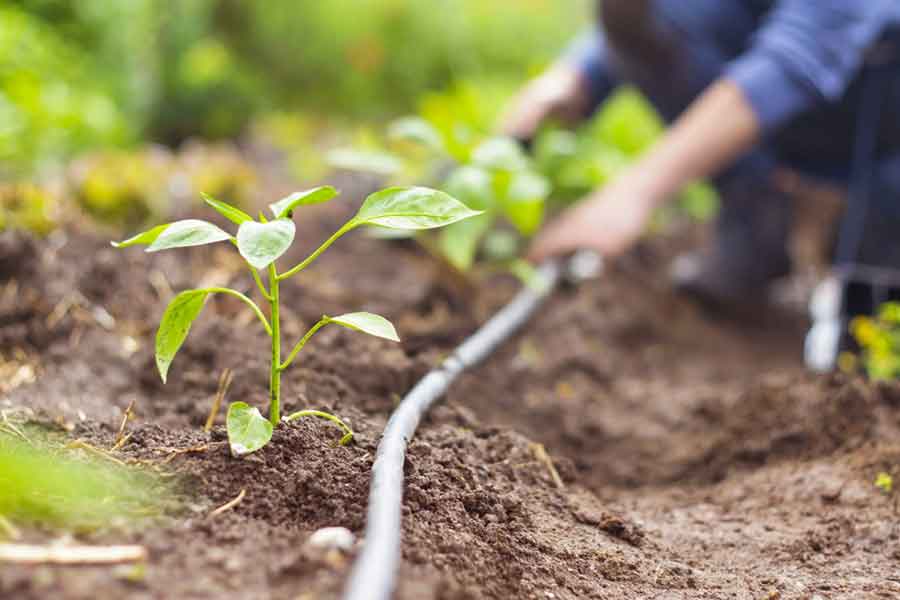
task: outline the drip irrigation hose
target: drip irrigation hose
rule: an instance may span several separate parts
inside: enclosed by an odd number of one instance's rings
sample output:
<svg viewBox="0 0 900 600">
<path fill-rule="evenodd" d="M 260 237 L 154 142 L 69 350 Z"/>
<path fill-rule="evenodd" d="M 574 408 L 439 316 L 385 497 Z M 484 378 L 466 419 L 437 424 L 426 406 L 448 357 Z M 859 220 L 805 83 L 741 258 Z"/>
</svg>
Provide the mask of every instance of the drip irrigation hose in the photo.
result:
<svg viewBox="0 0 900 600">
<path fill-rule="evenodd" d="M 497 313 L 478 331 L 466 340 L 438 367 L 427 374 L 405 397 L 390 417 L 377 450 L 372 472 L 364 545 L 351 573 L 343 598 L 347 600 L 390 600 L 395 586 L 395 580 L 400 558 L 402 500 L 405 454 L 408 442 L 414 434 L 421 419 L 461 373 L 482 361 L 523 325 L 560 282 L 563 269 L 557 262 L 547 262 L 537 270 L 542 285 L 526 287 L 507 305 Z M 602 266 L 597 255 L 579 252 L 568 262 L 566 274 L 577 280 L 589 278 L 596 274 Z"/>
</svg>

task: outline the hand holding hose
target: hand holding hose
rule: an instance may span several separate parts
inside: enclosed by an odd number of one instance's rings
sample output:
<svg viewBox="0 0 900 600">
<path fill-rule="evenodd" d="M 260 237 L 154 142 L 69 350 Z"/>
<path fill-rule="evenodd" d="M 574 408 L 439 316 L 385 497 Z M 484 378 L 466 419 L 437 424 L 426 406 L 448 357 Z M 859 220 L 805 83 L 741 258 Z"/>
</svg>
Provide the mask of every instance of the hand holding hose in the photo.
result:
<svg viewBox="0 0 900 600">
<path fill-rule="evenodd" d="M 538 264 L 552 257 L 570 253 L 582 249 L 594 250 L 604 257 L 613 257 L 625 252 L 643 233 L 658 202 L 658 198 L 649 188 L 647 178 L 641 178 L 640 173 L 623 175 L 567 210 L 544 228 L 536 238 L 529 251 L 529 259 Z"/>
</svg>

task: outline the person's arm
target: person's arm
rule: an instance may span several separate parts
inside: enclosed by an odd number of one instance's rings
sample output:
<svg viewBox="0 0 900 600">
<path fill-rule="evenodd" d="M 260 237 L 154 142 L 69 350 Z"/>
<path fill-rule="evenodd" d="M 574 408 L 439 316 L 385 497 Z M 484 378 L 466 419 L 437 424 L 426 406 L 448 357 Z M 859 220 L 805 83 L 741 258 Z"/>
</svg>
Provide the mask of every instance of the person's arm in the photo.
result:
<svg viewBox="0 0 900 600">
<path fill-rule="evenodd" d="M 531 249 L 530 258 L 535 261 L 580 248 L 593 248 L 605 255 L 616 255 L 627 249 L 642 233 L 654 210 L 673 197 L 688 182 L 717 172 L 755 144 L 761 132 L 759 120 L 742 91 L 731 81 L 724 79 L 712 85 L 646 154 L 608 185 L 565 213 L 541 232 Z"/>
<path fill-rule="evenodd" d="M 524 141 L 531 140 L 544 122 L 552 119 L 564 124 L 573 124 L 589 115 L 617 84 L 607 66 L 605 45 L 599 31 L 592 29 L 581 35 L 572 42 L 559 60 L 541 75 L 530 82 L 515 96 L 502 117 L 499 128 L 502 134 Z"/>
<path fill-rule="evenodd" d="M 860 3 L 847 0 L 782 0 L 772 9 L 749 50 L 730 65 L 723 76 L 702 94 L 645 156 L 606 186 L 550 224 L 532 245 L 531 258 L 536 261 L 582 247 L 593 248 L 609 256 L 623 252 L 641 235 L 655 208 L 672 199 L 687 181 L 716 175 L 765 136 L 771 134 L 796 115 L 844 93 L 863 62 L 866 51 L 898 9 L 892 0 L 869 0 Z"/>
</svg>

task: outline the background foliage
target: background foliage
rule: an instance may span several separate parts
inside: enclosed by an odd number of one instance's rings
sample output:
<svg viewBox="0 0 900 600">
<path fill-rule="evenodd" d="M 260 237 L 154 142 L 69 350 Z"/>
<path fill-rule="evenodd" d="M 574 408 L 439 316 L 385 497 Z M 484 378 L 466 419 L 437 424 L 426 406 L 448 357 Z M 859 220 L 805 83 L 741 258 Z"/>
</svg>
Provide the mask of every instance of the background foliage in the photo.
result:
<svg viewBox="0 0 900 600">
<path fill-rule="evenodd" d="M 505 82 L 510 87 L 548 62 L 583 23 L 588 3 L 583 0 L 447 0 L 431 2 L 412 0 L 247 1 L 224 0 L 10 0 L 0 8 L 0 176 L 34 172 L 87 148 L 135 143 L 144 139 L 172 144 L 191 136 L 218 138 L 238 135 L 255 115 L 275 109 L 325 111 L 355 118 L 372 118 L 410 111 L 424 92 L 443 88 L 455 81 L 477 79 Z"/>
</svg>

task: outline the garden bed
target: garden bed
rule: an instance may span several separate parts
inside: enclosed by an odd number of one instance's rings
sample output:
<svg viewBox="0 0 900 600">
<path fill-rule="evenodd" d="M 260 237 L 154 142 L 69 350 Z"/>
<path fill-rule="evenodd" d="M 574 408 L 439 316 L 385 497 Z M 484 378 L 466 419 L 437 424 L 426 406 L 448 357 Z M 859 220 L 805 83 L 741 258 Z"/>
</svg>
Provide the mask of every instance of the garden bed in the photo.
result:
<svg viewBox="0 0 900 600">
<path fill-rule="evenodd" d="M 711 321 L 666 288 L 662 273 L 678 242 L 660 237 L 641 246 L 602 278 L 556 294 L 525 332 L 457 384 L 412 440 L 408 458 L 399 598 L 851 598 L 900 598 L 900 535 L 895 501 L 872 484 L 878 472 L 896 472 L 900 461 L 900 388 L 836 376 L 812 377 L 800 365 L 803 317 L 783 314 L 747 328 Z M 116 252 L 100 234 L 68 230 L 31 244 L 6 237 L 0 259 L 0 346 L 3 363 L 0 409 L 27 408 L 43 422 L 72 429 L 72 435 L 99 447 L 112 447 L 124 412 L 133 401 L 135 417 L 127 426 L 131 438 L 114 456 L 182 474 L 186 500 L 180 510 L 144 532 L 92 533 L 88 542 L 145 544 L 150 558 L 143 573 L 107 567 L 0 567 L 0 596 L 14 598 L 337 598 L 353 556 L 319 554 L 305 545 L 311 532 L 329 525 L 362 533 L 374 447 L 392 407 L 415 381 L 516 292 L 516 281 L 499 276 L 477 285 L 450 276 L 411 242 L 387 243 L 354 233 L 298 279 L 282 284 L 284 333 L 294 339 L 326 312 L 370 310 L 392 319 L 404 341 L 402 346 L 336 329 L 321 332 L 282 381 L 285 410 L 325 409 L 347 420 L 357 433 L 354 444 L 338 447 L 339 432 L 328 421 L 304 420 L 277 428 L 273 442 L 248 458 L 231 458 L 220 417 L 212 433 L 202 431 L 223 369 L 234 370 L 228 398 L 264 407 L 267 397 L 268 340 L 238 300 L 211 298 L 163 386 L 153 364 L 152 335 L 171 292 L 203 284 L 228 285 L 249 293 L 255 285 L 231 248 L 204 247 L 178 253 Z M 298 218 L 296 257 L 312 249 L 352 213 L 349 200 L 315 209 Z M 245 490 L 242 502 L 217 516 L 209 513 Z M 47 542 L 49 534 L 26 530 L 27 539 Z"/>
</svg>

